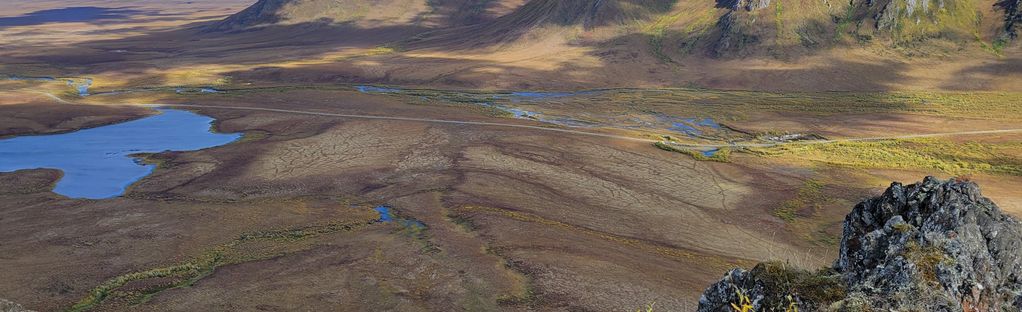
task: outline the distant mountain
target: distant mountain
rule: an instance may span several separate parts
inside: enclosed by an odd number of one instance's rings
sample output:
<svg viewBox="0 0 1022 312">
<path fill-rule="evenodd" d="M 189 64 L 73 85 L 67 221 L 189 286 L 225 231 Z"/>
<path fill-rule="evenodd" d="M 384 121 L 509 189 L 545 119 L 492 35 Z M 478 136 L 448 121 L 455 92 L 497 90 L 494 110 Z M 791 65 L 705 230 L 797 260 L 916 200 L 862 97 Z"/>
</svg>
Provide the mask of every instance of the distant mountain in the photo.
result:
<svg viewBox="0 0 1022 312">
<path fill-rule="evenodd" d="M 708 50 L 712 56 L 722 56 L 747 54 L 756 47 L 769 46 L 778 49 L 812 50 L 843 44 L 859 44 L 877 41 L 899 46 L 913 46 L 932 40 L 946 41 L 954 44 L 980 41 L 995 45 L 1004 45 L 1017 37 L 1018 1 L 1013 4 L 998 4 L 989 0 L 853 0 L 849 2 L 826 1 L 806 2 L 787 0 L 721 0 L 718 6 L 727 10 L 718 20 Z"/>
<path fill-rule="evenodd" d="M 986 41 L 993 45 L 1003 45 L 1017 37 L 1022 23 L 1019 0 L 853 0 L 849 2 L 828 0 L 807 2 L 796 0 L 720 0 L 699 4 L 681 3 L 675 0 L 432 0 L 261 0 L 211 27 L 213 31 L 228 31 L 273 25 L 363 23 L 376 25 L 426 25 L 433 31 L 410 40 L 413 46 L 441 46 L 448 44 L 466 47 L 516 40 L 541 27 L 575 27 L 586 30 L 609 27 L 642 29 L 642 24 L 658 23 L 665 36 L 690 36 L 681 40 L 681 47 L 662 47 L 668 49 L 701 47 L 712 57 L 753 54 L 767 47 L 773 52 L 810 51 L 843 43 L 839 38 L 846 37 L 859 42 L 878 40 L 899 44 L 911 44 L 933 39 L 956 41 Z M 697 27 L 708 21 L 712 21 L 712 27 Z"/>
<path fill-rule="evenodd" d="M 1010 83 L 1022 62 L 1019 35 L 1022 24 L 1022 0 L 632 0 L 260 0 L 248 8 L 206 28 L 210 36 L 245 31 L 262 42 L 295 42 L 305 46 L 328 45 L 374 49 L 386 45 L 388 61 L 380 64 L 380 74 L 369 75 L 359 68 L 336 65 L 337 79 L 357 81 L 373 80 L 465 86 L 521 86 L 552 82 L 541 73 L 545 70 L 574 69 L 578 76 L 556 78 L 566 86 L 649 85 L 697 85 L 714 88 L 875 90 L 914 87 L 945 89 L 1019 89 Z M 986 81 L 953 78 L 962 75 L 1010 78 Z M 739 60 L 756 60 L 761 62 L 753 72 Z"/>
<path fill-rule="evenodd" d="M 648 21 L 657 16 L 670 12 L 675 1 L 671 0 L 532 0 L 526 2 L 515 10 L 492 20 L 457 28 L 439 30 L 420 36 L 408 42 L 411 47 L 436 47 L 451 46 L 460 48 L 484 46 L 492 44 L 514 42 L 535 31 L 546 28 L 578 28 L 584 30 L 591 30 L 604 27 L 620 27 Z"/>
<path fill-rule="evenodd" d="M 212 26 L 207 30 L 216 31 L 232 31 L 278 25 L 317 24 L 329 25 L 334 24 L 362 24 L 366 26 L 418 25 L 432 27 L 454 26 L 482 22 L 504 14 L 522 4 L 526 0 L 504 0 L 500 1 L 484 0 L 259 0 L 258 2 Z"/>
</svg>

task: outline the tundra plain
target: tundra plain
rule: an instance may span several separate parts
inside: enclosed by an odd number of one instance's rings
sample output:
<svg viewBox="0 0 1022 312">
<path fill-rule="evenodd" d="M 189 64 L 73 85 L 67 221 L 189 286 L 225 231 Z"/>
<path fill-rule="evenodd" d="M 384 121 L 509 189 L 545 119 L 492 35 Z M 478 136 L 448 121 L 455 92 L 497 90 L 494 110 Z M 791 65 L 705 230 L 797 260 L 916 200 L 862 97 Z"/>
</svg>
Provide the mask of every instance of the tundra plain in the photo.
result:
<svg viewBox="0 0 1022 312">
<path fill-rule="evenodd" d="M 571 36 L 536 36 L 520 46 L 447 51 L 436 47 L 397 49 L 393 43 L 450 20 L 429 19 L 444 12 L 420 15 L 413 27 L 394 17 L 324 25 L 280 25 L 258 31 L 208 32 L 203 27 L 244 9 L 254 1 L 37 1 L 17 3 L 0 9 L 0 73 L 9 77 L 52 77 L 56 80 L 0 79 L 0 138 L 70 132 L 156 115 L 155 107 L 184 109 L 215 118 L 214 131 L 243 134 L 242 139 L 226 145 L 194 151 L 137 155 L 158 169 L 130 186 L 123 196 L 99 200 L 73 199 L 51 192 L 62 173 L 46 168 L 0 173 L 0 297 L 38 311 L 256 311 L 631 311 L 652 303 L 663 311 L 693 310 L 703 289 L 730 268 L 772 259 L 811 269 L 834 257 L 844 215 L 860 200 L 896 181 L 914 181 L 926 175 L 969 177 L 1007 213 L 1022 217 L 1022 99 L 1018 47 L 980 57 L 888 55 L 893 61 L 863 50 L 829 50 L 791 60 L 768 58 L 698 60 L 700 56 L 678 54 L 665 63 L 646 37 L 619 36 L 600 29 Z M 526 1 L 501 1 L 486 13 L 501 17 Z M 63 81 L 91 80 L 87 97 Z M 61 14 L 69 8 L 94 10 L 79 20 Z M 835 54 L 850 55 L 848 63 L 833 62 Z M 389 220 L 381 220 L 380 206 L 388 207 Z"/>
</svg>

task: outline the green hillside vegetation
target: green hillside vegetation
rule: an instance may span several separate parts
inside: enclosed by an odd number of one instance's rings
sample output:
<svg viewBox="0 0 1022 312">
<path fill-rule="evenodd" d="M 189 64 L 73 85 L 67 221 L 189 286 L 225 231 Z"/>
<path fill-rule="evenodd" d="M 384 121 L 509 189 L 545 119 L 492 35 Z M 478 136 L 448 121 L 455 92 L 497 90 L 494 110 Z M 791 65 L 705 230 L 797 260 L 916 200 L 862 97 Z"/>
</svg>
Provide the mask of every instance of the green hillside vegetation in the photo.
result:
<svg viewBox="0 0 1022 312">
<path fill-rule="evenodd" d="M 962 143 L 939 139 L 912 139 L 910 140 L 893 140 L 862 142 L 842 142 L 826 144 L 794 144 L 756 150 L 765 155 L 812 162 L 835 166 L 874 169 L 921 169 L 942 172 L 953 175 L 965 175 L 975 173 L 981 173 L 1022 176 L 1022 164 L 1018 160 L 1018 156 L 1022 151 L 1022 143 L 986 143 L 974 142 Z"/>
</svg>

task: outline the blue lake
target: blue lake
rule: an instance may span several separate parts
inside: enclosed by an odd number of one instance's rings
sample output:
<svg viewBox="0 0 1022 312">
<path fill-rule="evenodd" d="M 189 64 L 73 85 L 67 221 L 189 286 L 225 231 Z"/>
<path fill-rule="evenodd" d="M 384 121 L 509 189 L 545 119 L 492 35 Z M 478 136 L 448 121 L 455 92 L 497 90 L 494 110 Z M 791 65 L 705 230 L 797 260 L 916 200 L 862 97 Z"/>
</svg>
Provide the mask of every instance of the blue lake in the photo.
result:
<svg viewBox="0 0 1022 312">
<path fill-rule="evenodd" d="M 227 144 L 241 138 L 240 134 L 211 133 L 212 118 L 181 110 L 161 109 L 158 115 L 127 122 L 62 134 L 18 137 L 0 140 L 0 173 L 25 169 L 44 168 L 61 169 L 64 174 L 53 191 L 68 197 L 98 199 L 120 196 L 129 185 L 151 173 L 155 166 L 140 163 L 129 155 L 139 153 L 153 153 L 171 150 L 176 151 L 190 151 Z"/>
</svg>

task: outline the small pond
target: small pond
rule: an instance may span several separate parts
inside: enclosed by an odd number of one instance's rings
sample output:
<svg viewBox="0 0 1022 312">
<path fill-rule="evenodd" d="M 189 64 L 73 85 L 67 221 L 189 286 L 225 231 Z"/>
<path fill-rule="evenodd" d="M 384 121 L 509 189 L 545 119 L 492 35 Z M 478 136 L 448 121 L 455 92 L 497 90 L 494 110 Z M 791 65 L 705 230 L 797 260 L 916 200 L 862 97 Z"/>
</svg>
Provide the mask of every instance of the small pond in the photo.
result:
<svg viewBox="0 0 1022 312">
<path fill-rule="evenodd" d="M 103 199 L 121 195 L 129 185 L 151 173 L 155 166 L 141 163 L 130 155 L 138 153 L 153 153 L 171 150 L 176 151 L 189 151 L 224 145 L 240 138 L 240 134 L 211 133 L 212 118 L 181 110 L 159 109 L 160 114 L 132 121 L 62 134 L 18 137 L 0 140 L 0 173 L 24 169 L 49 168 L 62 170 L 64 174 L 55 187 L 55 192 L 73 198 Z"/>
</svg>

